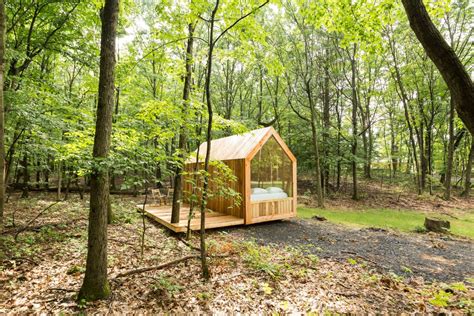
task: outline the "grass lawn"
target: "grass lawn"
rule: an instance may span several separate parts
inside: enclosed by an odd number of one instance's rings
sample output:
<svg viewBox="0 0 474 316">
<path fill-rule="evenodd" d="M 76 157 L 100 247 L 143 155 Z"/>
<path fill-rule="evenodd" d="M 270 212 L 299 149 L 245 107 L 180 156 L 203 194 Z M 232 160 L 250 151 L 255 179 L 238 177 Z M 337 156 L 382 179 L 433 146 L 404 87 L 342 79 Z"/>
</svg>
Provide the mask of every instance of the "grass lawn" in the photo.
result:
<svg viewBox="0 0 474 316">
<path fill-rule="evenodd" d="M 423 227 L 424 219 L 427 214 L 419 211 L 409 210 L 379 209 L 355 210 L 322 209 L 298 207 L 298 217 L 305 218 L 310 218 L 315 215 L 323 216 L 332 222 L 359 227 L 368 227 L 389 228 L 407 232 L 413 232 L 419 227 Z M 435 215 L 437 217 L 449 220 L 451 223 L 451 232 L 454 234 L 467 237 L 474 239 L 474 212 L 467 214 L 456 214 L 457 219 L 444 215 Z M 435 216 L 431 212 L 430 216 Z"/>
</svg>

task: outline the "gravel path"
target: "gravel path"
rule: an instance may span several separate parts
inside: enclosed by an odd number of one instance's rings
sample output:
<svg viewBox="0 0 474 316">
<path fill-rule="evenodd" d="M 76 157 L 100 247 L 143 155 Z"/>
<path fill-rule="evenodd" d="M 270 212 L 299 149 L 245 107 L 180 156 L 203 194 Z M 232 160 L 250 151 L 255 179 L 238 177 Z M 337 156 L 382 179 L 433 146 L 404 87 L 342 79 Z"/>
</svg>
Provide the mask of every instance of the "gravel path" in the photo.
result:
<svg viewBox="0 0 474 316">
<path fill-rule="evenodd" d="M 346 260 L 350 258 L 357 260 L 364 260 L 370 265 L 378 268 L 385 272 L 393 272 L 399 275 L 410 275 L 421 276 L 428 281 L 437 280 L 447 282 L 461 281 L 474 277 L 474 242 L 457 238 L 432 234 L 409 234 L 370 228 L 356 229 L 327 222 L 322 222 L 312 219 L 294 219 L 286 221 L 271 222 L 254 225 L 226 229 L 227 232 L 245 238 L 254 238 L 261 244 L 272 244 L 304 247 L 308 251 L 317 255 L 322 258 L 330 258 L 338 260 Z"/>
</svg>

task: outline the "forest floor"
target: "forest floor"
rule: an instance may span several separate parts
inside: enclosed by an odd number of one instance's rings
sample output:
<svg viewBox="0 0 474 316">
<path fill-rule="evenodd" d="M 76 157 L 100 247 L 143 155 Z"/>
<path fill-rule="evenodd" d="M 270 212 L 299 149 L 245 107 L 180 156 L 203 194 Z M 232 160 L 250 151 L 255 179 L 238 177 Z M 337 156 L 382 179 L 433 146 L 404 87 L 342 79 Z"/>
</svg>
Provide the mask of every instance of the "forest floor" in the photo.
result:
<svg viewBox="0 0 474 316">
<path fill-rule="evenodd" d="M 87 245 L 87 222 L 88 202 L 74 198 L 54 205 L 31 222 L 39 213 L 54 202 L 54 195 L 37 195 L 28 199 L 20 199 L 15 195 L 7 205 L 7 231 L 0 234 L 0 314 L 49 313 L 73 313 L 92 312 L 96 313 L 225 312 L 259 313 L 276 312 L 352 312 L 356 313 L 447 312 L 469 313 L 474 310 L 474 280 L 456 273 L 445 279 L 429 276 L 423 268 L 424 262 L 391 272 L 375 264 L 380 259 L 361 254 L 357 248 L 346 243 L 347 253 L 343 256 L 331 254 L 332 238 L 340 233 L 342 239 L 359 233 L 366 237 L 379 234 L 391 236 L 387 239 L 400 240 L 394 232 L 361 231 L 325 222 L 317 223 L 313 220 L 298 220 L 233 229 L 213 230 L 208 235 L 211 275 L 210 282 L 200 280 L 200 268 L 197 251 L 154 222 L 145 220 L 146 231 L 142 257 L 141 239 L 144 222 L 134 206 L 142 199 L 122 196 L 113 196 L 114 222 L 108 227 L 109 272 L 112 294 L 109 299 L 93 303 L 79 302 L 75 300 L 83 278 Z M 437 236 L 400 234 L 407 243 L 425 242 L 435 251 L 453 248 L 458 242 L 467 251 L 472 250 L 472 241 L 442 238 Z M 292 232 L 293 242 L 274 245 L 281 225 L 294 225 L 307 231 L 315 229 L 317 234 L 327 230 L 321 244 L 315 247 L 309 244 L 303 233 Z M 181 258 L 186 259 L 161 269 L 121 276 L 125 272 L 139 268 L 157 266 Z M 262 244 L 253 232 L 268 229 L 272 227 L 273 241 Z M 460 259 L 453 253 L 454 258 L 446 258 L 446 272 L 453 260 L 457 264 Z M 464 265 L 466 275 L 472 271 L 472 266 Z M 196 234 L 190 242 L 198 246 L 198 238 Z M 21 231 L 27 225 L 28 229 Z"/>
<path fill-rule="evenodd" d="M 459 197 L 461 188 L 454 186 L 450 202 L 442 198 L 442 189 L 440 185 L 433 187 L 433 195 L 426 192 L 421 195 L 414 193 L 412 189 L 400 184 L 383 182 L 379 180 L 360 180 L 359 184 L 360 200 L 353 200 L 351 192 L 352 187 L 352 183 L 343 183 L 337 192 L 331 192 L 330 198 L 326 200 L 325 206 L 330 209 L 347 210 L 382 209 L 405 210 L 412 210 L 435 214 L 456 215 L 474 211 L 474 193 L 468 198 Z M 313 181 L 298 181 L 298 191 L 301 196 L 312 187 Z M 301 200 L 309 207 L 315 206 L 315 200 L 311 198 Z"/>
</svg>

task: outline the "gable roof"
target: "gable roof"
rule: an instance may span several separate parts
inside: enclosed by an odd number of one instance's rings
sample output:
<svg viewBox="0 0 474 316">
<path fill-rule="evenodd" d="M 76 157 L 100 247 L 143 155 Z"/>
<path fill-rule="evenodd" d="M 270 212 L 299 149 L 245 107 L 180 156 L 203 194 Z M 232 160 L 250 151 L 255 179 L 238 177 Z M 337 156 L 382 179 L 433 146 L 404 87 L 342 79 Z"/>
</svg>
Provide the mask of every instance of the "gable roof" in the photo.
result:
<svg viewBox="0 0 474 316">
<path fill-rule="evenodd" d="M 272 135 L 277 141 L 292 161 L 297 160 L 273 127 L 267 127 L 265 128 L 257 129 L 243 134 L 230 136 L 213 140 L 211 142 L 210 160 L 222 160 L 251 159 Z M 203 161 L 207 150 L 207 142 L 205 142 L 200 145 L 199 150 L 200 161 Z M 187 162 L 191 163 L 195 162 L 195 151 L 188 160 Z"/>
</svg>

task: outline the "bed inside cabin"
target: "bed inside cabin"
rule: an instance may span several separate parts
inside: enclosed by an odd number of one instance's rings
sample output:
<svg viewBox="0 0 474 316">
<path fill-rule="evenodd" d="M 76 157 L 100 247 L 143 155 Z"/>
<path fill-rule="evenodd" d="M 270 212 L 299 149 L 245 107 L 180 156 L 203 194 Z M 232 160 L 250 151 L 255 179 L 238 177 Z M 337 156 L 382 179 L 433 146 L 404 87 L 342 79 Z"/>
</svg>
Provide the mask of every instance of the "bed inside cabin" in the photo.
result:
<svg viewBox="0 0 474 316">
<path fill-rule="evenodd" d="M 251 161 L 250 170 L 251 168 L 251 193 L 250 202 L 284 200 L 293 196 L 293 177 L 292 162 L 288 156 L 272 135 L 257 153 Z"/>
</svg>

